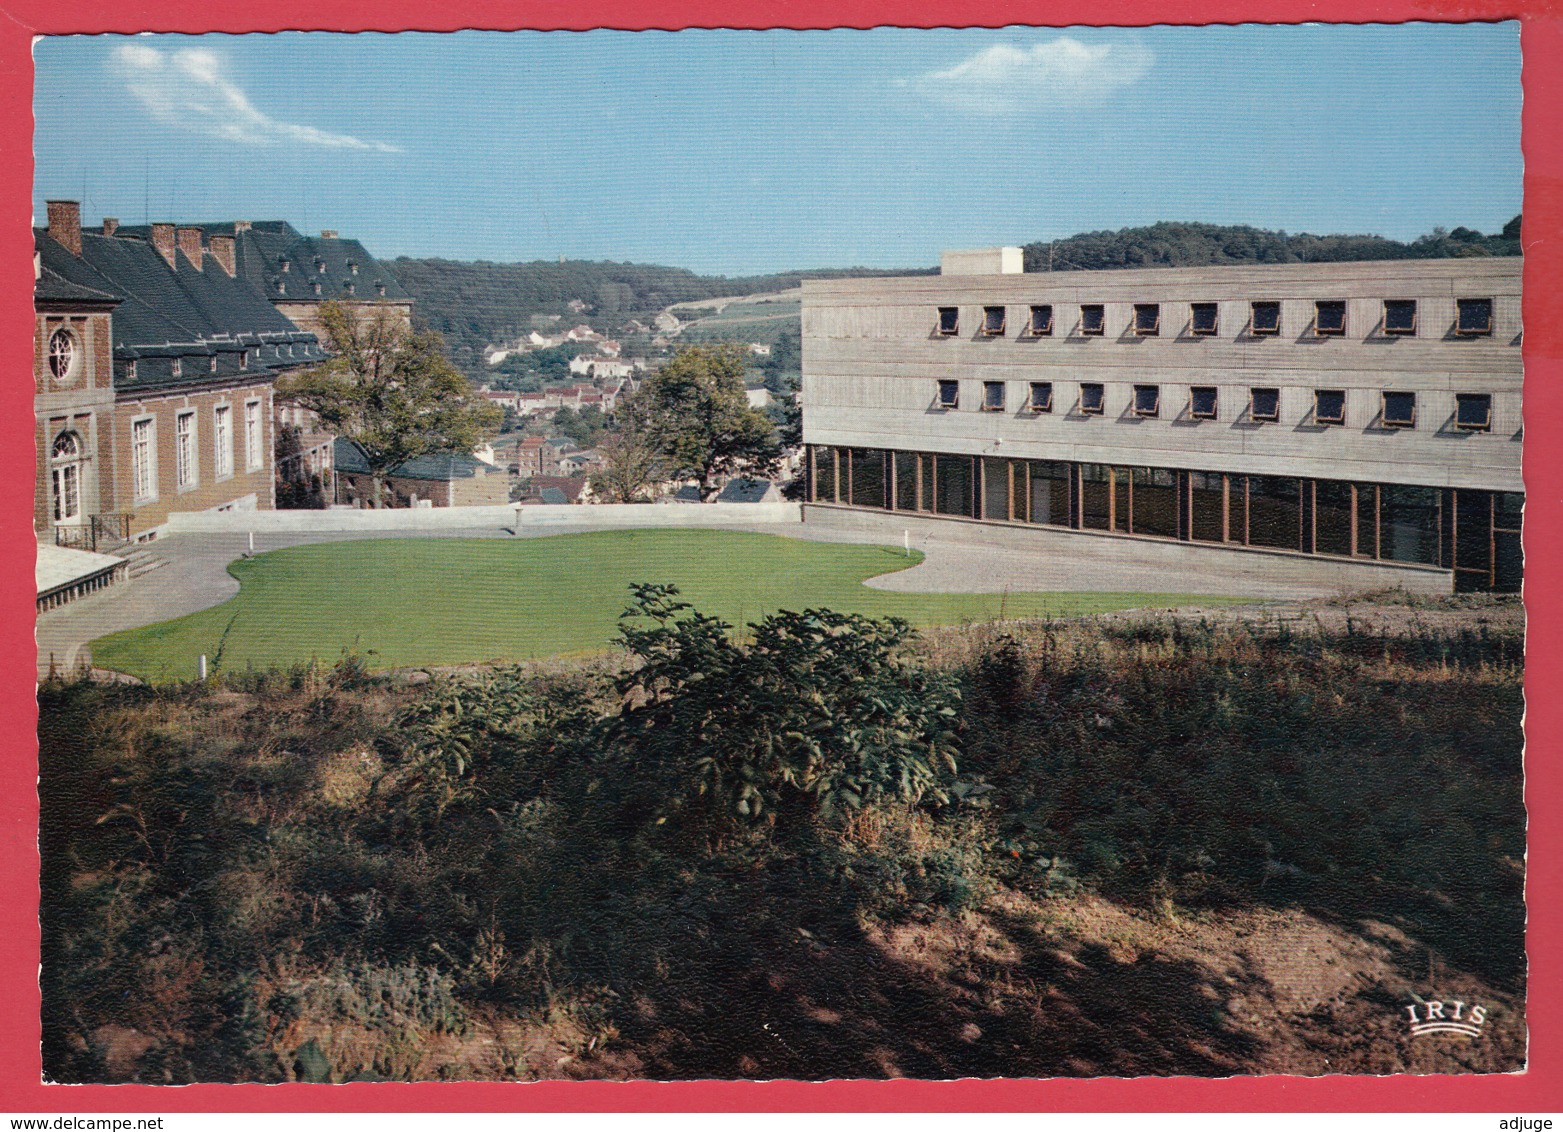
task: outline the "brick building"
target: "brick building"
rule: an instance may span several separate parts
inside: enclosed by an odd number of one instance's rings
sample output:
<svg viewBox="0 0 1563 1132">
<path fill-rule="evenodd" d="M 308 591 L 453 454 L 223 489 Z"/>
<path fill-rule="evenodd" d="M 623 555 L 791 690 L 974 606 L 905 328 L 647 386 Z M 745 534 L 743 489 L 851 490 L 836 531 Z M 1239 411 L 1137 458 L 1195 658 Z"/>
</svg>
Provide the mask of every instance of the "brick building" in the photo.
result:
<svg viewBox="0 0 1563 1132">
<path fill-rule="evenodd" d="M 496 468 L 468 454 L 441 452 L 419 456 L 397 467 L 384 477 L 386 506 L 403 508 L 421 505 L 437 507 L 501 505 L 509 502 L 509 475 L 504 469 Z M 367 507 L 373 497 L 373 478 L 362 450 L 354 441 L 339 437 L 334 444 L 338 503 Z"/>
<path fill-rule="evenodd" d="M 77 202 L 50 201 L 47 228 L 35 231 L 35 403 L 39 475 L 35 495 L 35 532 L 46 542 L 95 549 L 154 533 L 172 511 L 269 509 L 274 505 L 272 385 L 277 373 L 317 363 L 325 357 L 314 334 L 298 329 L 275 306 L 238 276 L 233 239 L 192 227 L 158 223 L 141 230 L 123 230 L 110 218 L 100 229 L 82 230 Z"/>
</svg>

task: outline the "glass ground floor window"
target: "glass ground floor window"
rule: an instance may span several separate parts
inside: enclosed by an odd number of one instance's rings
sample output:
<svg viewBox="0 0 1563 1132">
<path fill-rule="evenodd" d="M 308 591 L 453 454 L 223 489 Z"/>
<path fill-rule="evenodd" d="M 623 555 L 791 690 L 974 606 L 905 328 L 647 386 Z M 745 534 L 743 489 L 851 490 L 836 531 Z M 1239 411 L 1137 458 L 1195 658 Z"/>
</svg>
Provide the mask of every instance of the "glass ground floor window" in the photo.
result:
<svg viewBox="0 0 1563 1132">
<path fill-rule="evenodd" d="M 810 502 L 1031 525 L 1041 525 L 1198 542 L 1264 548 L 1335 557 L 1424 564 L 1453 570 L 1457 590 L 1518 591 L 1522 576 L 1520 535 L 1523 494 L 1516 493 L 1178 469 L 811 445 L 805 462 Z"/>
</svg>

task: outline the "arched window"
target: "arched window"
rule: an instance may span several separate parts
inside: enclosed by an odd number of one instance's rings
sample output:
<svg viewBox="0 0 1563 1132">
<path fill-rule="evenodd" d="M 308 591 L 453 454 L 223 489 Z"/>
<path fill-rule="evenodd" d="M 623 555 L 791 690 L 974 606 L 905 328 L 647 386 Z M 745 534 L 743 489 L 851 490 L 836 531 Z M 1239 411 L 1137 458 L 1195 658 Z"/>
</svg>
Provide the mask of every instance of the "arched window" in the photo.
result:
<svg viewBox="0 0 1563 1132">
<path fill-rule="evenodd" d="M 78 521 L 81 515 L 81 500 L 82 450 L 79 436 L 70 430 L 56 436 L 51 448 L 51 477 L 53 516 L 55 523 Z"/>
<path fill-rule="evenodd" d="M 80 354 L 74 333 L 63 328 L 55 330 L 48 341 L 49 365 L 51 373 L 57 380 L 66 381 L 73 380 L 79 369 Z"/>
</svg>

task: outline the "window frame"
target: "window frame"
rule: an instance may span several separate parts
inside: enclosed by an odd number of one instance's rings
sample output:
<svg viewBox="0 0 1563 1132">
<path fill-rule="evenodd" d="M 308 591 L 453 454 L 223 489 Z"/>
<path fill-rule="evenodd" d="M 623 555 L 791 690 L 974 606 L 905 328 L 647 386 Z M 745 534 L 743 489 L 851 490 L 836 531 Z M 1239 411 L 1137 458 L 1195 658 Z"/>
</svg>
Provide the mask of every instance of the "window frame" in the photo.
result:
<svg viewBox="0 0 1563 1132">
<path fill-rule="evenodd" d="M 1279 422 L 1280 416 L 1280 387 L 1250 387 L 1249 391 L 1250 395 L 1248 409 L 1250 419 L 1259 422 Z M 1274 396 L 1274 410 L 1268 413 L 1262 413 L 1258 410 L 1257 401 L 1259 394 L 1268 394 Z"/>
<path fill-rule="evenodd" d="M 1190 386 L 1189 413 L 1192 420 L 1219 420 L 1219 386 Z M 1197 405 L 1197 398 L 1202 393 L 1209 393 L 1211 400 L 1211 405 L 1208 411 L 1201 411 Z"/>
<path fill-rule="evenodd" d="M 1034 381 L 1029 383 L 1027 410 L 1035 414 L 1051 413 L 1053 408 L 1053 381 Z M 1040 389 L 1046 389 L 1045 399 L 1039 404 L 1036 392 Z"/>
<path fill-rule="evenodd" d="M 132 492 L 134 503 L 154 502 L 158 497 L 157 418 L 153 413 L 131 418 L 130 445 Z M 143 483 L 143 469 L 138 463 L 137 454 L 138 446 L 137 429 L 145 425 L 144 441 L 141 446 L 146 456 Z"/>
<path fill-rule="evenodd" d="M 231 401 L 213 405 L 212 411 L 213 421 L 213 437 L 214 479 L 219 481 L 233 477 L 235 465 L 233 417 Z"/>
<path fill-rule="evenodd" d="M 938 307 L 936 315 L 935 337 L 955 337 L 959 335 L 959 328 L 960 318 L 958 305 L 949 307 Z M 946 312 L 953 314 L 953 318 L 946 320 Z"/>
<path fill-rule="evenodd" d="M 936 406 L 942 410 L 959 410 L 960 383 L 958 379 L 936 379 Z M 945 395 L 947 390 L 951 390 L 954 394 L 947 399 Z"/>
<path fill-rule="evenodd" d="M 1313 333 L 1316 338 L 1333 337 L 1343 337 L 1347 336 L 1348 314 L 1348 306 L 1346 300 L 1314 300 L 1314 308 Z M 1326 308 L 1332 312 L 1339 310 L 1339 322 L 1326 327 L 1323 317 Z"/>
<path fill-rule="evenodd" d="M 981 408 L 983 412 L 1005 412 L 1007 397 L 1006 381 L 983 381 L 983 398 Z M 998 393 L 998 405 L 992 404 L 992 393 L 996 389 Z"/>
<path fill-rule="evenodd" d="M 1079 387 L 1079 411 L 1082 416 L 1105 416 L 1105 383 L 1095 382 L 1080 382 Z M 1087 391 L 1095 391 L 1095 407 L 1090 407 L 1087 402 Z"/>
<path fill-rule="evenodd" d="M 1381 390 L 1381 425 L 1388 429 L 1415 429 L 1417 415 L 1416 394 L 1413 390 Z M 1390 397 L 1403 397 L 1410 398 L 1410 412 L 1408 416 L 1392 418 L 1390 414 Z"/>
<path fill-rule="evenodd" d="M 170 378 L 179 378 L 183 376 L 183 367 L 182 363 L 183 359 L 179 357 L 175 357 L 170 360 Z"/>
<path fill-rule="evenodd" d="M 56 384 L 70 386 L 78 381 L 84 368 L 82 338 L 68 325 L 59 325 L 50 334 L 46 346 L 47 364 L 49 372 Z"/>
<path fill-rule="evenodd" d="M 1491 432 L 1493 423 L 1492 393 L 1455 393 L 1456 406 L 1453 425 L 1457 430 L 1469 432 Z M 1487 410 L 1483 424 L 1469 424 L 1461 422 L 1460 404 L 1476 401 L 1484 402 Z"/>
<path fill-rule="evenodd" d="M 175 413 L 175 429 L 176 489 L 181 492 L 189 491 L 199 486 L 198 422 L 196 410 L 192 408 Z"/>
<path fill-rule="evenodd" d="M 244 401 L 245 419 L 244 417 L 246 456 L 246 471 L 256 471 L 264 467 L 264 425 L 260 398 L 254 398 Z"/>
<path fill-rule="evenodd" d="M 1051 336 L 1053 332 L 1054 309 L 1052 304 L 1036 304 L 1030 306 L 1030 312 L 1027 330 L 1027 334 L 1032 337 L 1040 337 Z M 1039 327 L 1038 316 L 1040 312 L 1046 312 L 1045 318 Z"/>
<path fill-rule="evenodd" d="M 1282 303 L 1278 300 L 1250 300 L 1250 309 L 1249 333 L 1251 337 L 1280 337 L 1282 330 Z M 1275 316 L 1274 325 L 1261 328 L 1258 317 L 1261 309 L 1269 310 L 1273 308 Z"/>
<path fill-rule="evenodd" d="M 1106 337 L 1105 314 L 1105 304 L 1099 303 L 1081 303 L 1080 308 L 1080 332 L 1082 337 Z M 1088 323 L 1088 314 L 1094 314 L 1096 323 L 1094 330 Z"/>
<path fill-rule="evenodd" d="M 1134 303 L 1133 308 L 1132 328 L 1134 335 L 1142 337 L 1159 336 L 1160 318 L 1161 318 L 1160 303 Z M 1149 327 L 1143 324 L 1142 317 L 1148 310 L 1151 315 Z"/>
<path fill-rule="evenodd" d="M 1134 384 L 1133 389 L 1132 400 L 1131 404 L 1133 415 L 1143 419 L 1151 419 L 1159 417 L 1160 389 L 1159 384 Z M 1142 398 L 1149 394 L 1150 402 L 1148 407 L 1142 403 Z"/>
<path fill-rule="evenodd" d="M 1418 328 L 1419 312 L 1419 302 L 1414 299 L 1384 299 L 1383 304 L 1383 334 L 1387 337 L 1416 337 Z M 1392 327 L 1390 320 L 1391 306 L 1408 306 L 1410 310 L 1410 327 Z"/>
<path fill-rule="evenodd" d="M 1456 317 L 1454 333 L 1458 337 L 1487 337 L 1492 335 L 1495 311 L 1495 304 L 1493 298 L 1468 297 L 1456 299 Z M 1464 325 L 1464 313 L 1466 304 L 1486 303 L 1487 319 L 1484 327 L 1467 329 Z"/>
<path fill-rule="evenodd" d="M 1201 301 L 1190 303 L 1190 335 L 1196 337 L 1213 337 L 1219 334 L 1219 304 L 1214 301 Z M 1198 316 L 1201 310 L 1207 310 L 1212 314 L 1211 323 L 1208 329 L 1200 328 Z"/>
<path fill-rule="evenodd" d="M 1003 337 L 1006 331 L 1007 319 L 1007 307 L 1001 306 L 984 306 L 981 333 L 982 337 Z M 993 323 L 993 319 L 996 312 L 998 318 L 997 327 Z"/>
<path fill-rule="evenodd" d="M 1321 426 L 1344 427 L 1346 419 L 1346 391 L 1338 389 L 1314 389 L 1313 423 Z M 1321 411 L 1321 399 L 1328 396 L 1340 396 L 1340 412 L 1338 416 L 1324 416 Z"/>
</svg>

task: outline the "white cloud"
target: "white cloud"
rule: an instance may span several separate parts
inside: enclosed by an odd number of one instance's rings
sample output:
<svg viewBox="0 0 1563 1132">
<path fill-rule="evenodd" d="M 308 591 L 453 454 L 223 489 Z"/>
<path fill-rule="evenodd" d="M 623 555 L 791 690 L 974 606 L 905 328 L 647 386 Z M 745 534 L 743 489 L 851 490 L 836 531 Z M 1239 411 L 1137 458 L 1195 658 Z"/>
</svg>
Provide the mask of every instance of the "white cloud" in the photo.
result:
<svg viewBox="0 0 1563 1132">
<path fill-rule="evenodd" d="M 1027 47 L 996 43 L 949 68 L 920 75 L 901 84 L 937 101 L 971 112 L 1020 113 L 1098 105 L 1115 92 L 1140 80 L 1156 61 L 1152 51 L 1140 45 L 1088 45 L 1066 36 Z"/>
<path fill-rule="evenodd" d="M 212 52 L 193 48 L 167 52 L 139 43 L 126 43 L 115 48 L 112 66 L 127 88 L 158 121 L 248 145 L 273 145 L 291 143 L 386 153 L 404 152 L 397 146 L 277 120 L 254 107 L 245 92 L 224 76 L 222 59 Z"/>
</svg>

